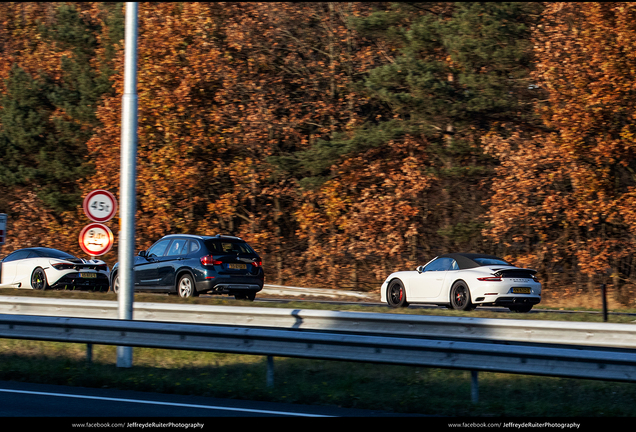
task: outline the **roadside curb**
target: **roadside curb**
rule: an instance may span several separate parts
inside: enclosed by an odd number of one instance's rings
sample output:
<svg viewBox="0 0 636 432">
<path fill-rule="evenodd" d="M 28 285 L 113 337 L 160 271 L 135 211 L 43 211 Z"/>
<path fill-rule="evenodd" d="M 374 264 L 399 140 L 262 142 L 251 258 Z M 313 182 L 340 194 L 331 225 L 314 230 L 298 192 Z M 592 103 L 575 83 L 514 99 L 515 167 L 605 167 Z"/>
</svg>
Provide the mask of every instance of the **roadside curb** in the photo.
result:
<svg viewBox="0 0 636 432">
<path fill-rule="evenodd" d="M 338 298 L 339 297 L 353 297 L 368 300 L 377 300 L 377 296 L 369 293 L 353 291 L 313 288 L 293 287 L 265 284 L 261 293 L 264 294 L 274 295 L 295 296 L 326 297 Z"/>
</svg>

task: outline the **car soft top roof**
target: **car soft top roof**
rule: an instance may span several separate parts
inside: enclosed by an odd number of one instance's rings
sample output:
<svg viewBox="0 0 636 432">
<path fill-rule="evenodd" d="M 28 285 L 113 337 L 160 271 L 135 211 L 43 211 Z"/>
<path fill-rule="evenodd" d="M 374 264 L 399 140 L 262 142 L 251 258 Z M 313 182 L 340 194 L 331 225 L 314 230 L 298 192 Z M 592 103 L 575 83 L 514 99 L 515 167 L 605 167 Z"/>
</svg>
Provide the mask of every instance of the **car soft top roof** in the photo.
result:
<svg viewBox="0 0 636 432">
<path fill-rule="evenodd" d="M 459 269 L 467 269 L 484 266 L 473 259 L 477 258 L 487 258 L 496 259 L 506 261 L 496 256 L 486 254 L 474 253 L 450 253 L 448 254 L 440 255 L 438 258 L 448 257 L 453 259 L 457 262 Z"/>
</svg>

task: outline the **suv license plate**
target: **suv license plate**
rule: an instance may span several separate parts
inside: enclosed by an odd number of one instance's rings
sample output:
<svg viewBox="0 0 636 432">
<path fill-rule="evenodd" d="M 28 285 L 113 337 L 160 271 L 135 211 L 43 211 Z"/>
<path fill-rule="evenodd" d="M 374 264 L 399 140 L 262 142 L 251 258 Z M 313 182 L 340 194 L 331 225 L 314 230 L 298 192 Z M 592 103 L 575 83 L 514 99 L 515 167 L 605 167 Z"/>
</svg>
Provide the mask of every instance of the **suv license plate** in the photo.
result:
<svg viewBox="0 0 636 432">
<path fill-rule="evenodd" d="M 96 278 L 96 273 L 80 273 L 80 277 L 85 278 Z"/>
<path fill-rule="evenodd" d="M 247 269 L 247 265 L 245 264 L 240 264 L 230 263 L 228 266 L 228 268 L 233 269 Z"/>
<path fill-rule="evenodd" d="M 531 289 L 528 287 L 517 287 L 513 288 L 512 292 L 518 294 L 529 294 L 531 293 Z"/>
</svg>

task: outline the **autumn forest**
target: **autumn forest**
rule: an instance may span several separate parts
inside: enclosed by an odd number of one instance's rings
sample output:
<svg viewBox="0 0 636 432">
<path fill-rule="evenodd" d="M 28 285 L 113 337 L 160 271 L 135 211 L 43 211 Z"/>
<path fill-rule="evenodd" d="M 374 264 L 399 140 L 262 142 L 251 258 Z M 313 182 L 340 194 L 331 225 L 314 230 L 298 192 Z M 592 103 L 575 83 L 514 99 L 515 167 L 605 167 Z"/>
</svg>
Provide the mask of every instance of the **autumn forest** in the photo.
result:
<svg viewBox="0 0 636 432">
<path fill-rule="evenodd" d="M 166 233 L 236 234 L 247 240 L 263 257 L 267 283 L 375 291 L 391 271 L 411 269 L 445 252 L 482 252 L 502 256 L 518 266 L 535 268 L 545 289 L 565 296 L 606 282 L 619 291 L 636 283 L 636 3 L 353 3 L 248 3 L 139 3 L 138 75 L 137 250 L 145 249 Z M 107 189 L 118 197 L 124 60 L 124 3 L 0 2 L 0 213 L 8 213 L 8 237 L 0 256 L 27 246 L 49 246 L 83 256 L 77 235 L 89 221 L 82 211 L 82 198 L 93 189 Z M 117 260 L 117 243 L 103 258 L 112 266 Z M 107 223 L 117 236 L 118 220 Z"/>
</svg>

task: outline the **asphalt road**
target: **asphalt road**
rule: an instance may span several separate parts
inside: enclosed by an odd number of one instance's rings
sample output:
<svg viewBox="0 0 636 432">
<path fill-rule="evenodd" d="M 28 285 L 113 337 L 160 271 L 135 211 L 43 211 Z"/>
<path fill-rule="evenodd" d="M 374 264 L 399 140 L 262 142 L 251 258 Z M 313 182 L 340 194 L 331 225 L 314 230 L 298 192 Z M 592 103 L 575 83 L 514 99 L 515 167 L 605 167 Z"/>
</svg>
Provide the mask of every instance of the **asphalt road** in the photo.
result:
<svg viewBox="0 0 636 432">
<path fill-rule="evenodd" d="M 113 389 L 100 389 L 4 381 L 0 381 L 0 417 L 39 418 L 62 418 L 71 419 L 75 423 L 105 423 L 104 419 L 110 419 L 106 423 L 113 423 L 118 419 L 123 419 L 127 422 L 143 422 L 205 423 L 205 418 L 218 417 L 279 417 L 296 418 L 339 417 L 384 417 L 392 414 L 366 410 L 344 409 L 335 407 L 312 406 L 191 396 L 129 391 Z"/>
</svg>

